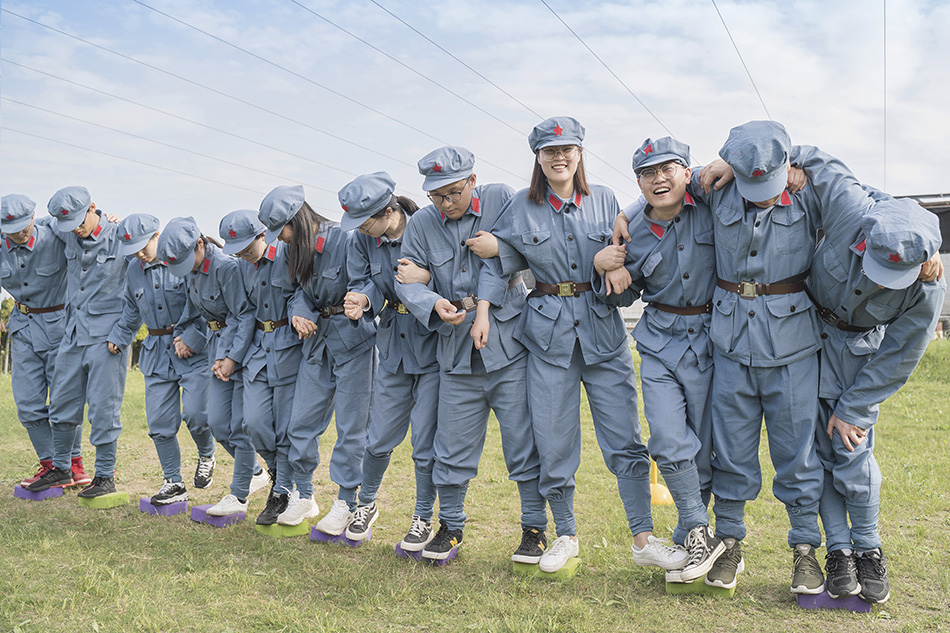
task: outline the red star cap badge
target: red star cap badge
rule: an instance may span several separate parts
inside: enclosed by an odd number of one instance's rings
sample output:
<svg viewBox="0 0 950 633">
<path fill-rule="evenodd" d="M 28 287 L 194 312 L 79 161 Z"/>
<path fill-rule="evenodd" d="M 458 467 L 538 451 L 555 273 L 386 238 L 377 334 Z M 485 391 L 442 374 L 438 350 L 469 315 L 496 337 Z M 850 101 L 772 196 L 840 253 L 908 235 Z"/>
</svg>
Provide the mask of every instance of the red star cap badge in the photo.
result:
<svg viewBox="0 0 950 633">
<path fill-rule="evenodd" d="M 901 257 L 896 253 L 891 253 L 889 256 L 888 260 L 895 263 L 903 261 Z"/>
<path fill-rule="evenodd" d="M 176 258 L 174 256 L 170 256 L 169 255 L 168 260 L 172 262 L 176 261 Z"/>
<path fill-rule="evenodd" d="M 16 218 L 15 217 L 13 214 L 8 214 L 7 218 L 8 220 L 12 220 Z"/>
<path fill-rule="evenodd" d="M 228 232 L 228 233 L 231 238 L 235 238 L 237 235 L 237 233 L 232 229 L 231 228 Z"/>
<path fill-rule="evenodd" d="M 649 145 L 645 148 L 644 153 L 645 154 L 649 154 L 653 152 L 654 151 L 652 145 Z"/>
<path fill-rule="evenodd" d="M 563 132 L 563 128 L 561 128 L 557 123 L 553 129 L 553 132 L 555 136 L 561 136 Z"/>
<path fill-rule="evenodd" d="M 131 241 L 132 237 L 129 233 L 125 233 L 124 236 L 123 236 L 126 241 Z"/>
<path fill-rule="evenodd" d="M 66 216 L 68 215 L 68 210 L 64 208 L 65 209 L 61 209 L 61 215 Z"/>
<path fill-rule="evenodd" d="M 443 166 L 438 163 L 436 163 L 436 164 L 432 166 L 432 171 L 433 171 L 438 174 L 442 174 L 442 167 Z"/>
<path fill-rule="evenodd" d="M 755 178 L 762 176 L 765 172 L 763 170 L 759 169 L 755 169 L 751 174 L 752 177 Z"/>
</svg>

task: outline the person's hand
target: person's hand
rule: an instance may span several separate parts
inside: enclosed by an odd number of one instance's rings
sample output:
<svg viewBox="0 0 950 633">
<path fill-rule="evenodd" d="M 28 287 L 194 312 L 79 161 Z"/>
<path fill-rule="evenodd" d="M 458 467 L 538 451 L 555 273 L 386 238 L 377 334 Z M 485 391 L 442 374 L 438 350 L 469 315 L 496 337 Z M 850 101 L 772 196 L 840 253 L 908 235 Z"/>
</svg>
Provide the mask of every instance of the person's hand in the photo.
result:
<svg viewBox="0 0 950 633">
<path fill-rule="evenodd" d="M 833 432 L 837 431 L 845 447 L 849 452 L 853 452 L 855 448 L 865 441 L 868 433 L 868 430 L 843 421 L 835 415 L 833 413 L 827 425 L 827 434 L 830 439 L 833 439 Z"/>
<path fill-rule="evenodd" d="M 808 181 L 807 176 L 804 170 L 798 167 L 789 167 L 786 188 L 791 195 L 802 190 L 806 185 Z"/>
<path fill-rule="evenodd" d="M 424 285 L 430 283 L 431 275 L 428 271 L 418 266 L 413 262 L 405 258 L 401 258 L 397 260 L 397 267 L 396 280 L 400 283 L 405 284 L 420 283 Z"/>
<path fill-rule="evenodd" d="M 226 358 L 222 360 L 216 361 L 214 365 L 214 376 L 225 382 L 228 382 L 230 377 L 236 369 L 237 365 L 236 361 L 229 358 Z"/>
<path fill-rule="evenodd" d="M 291 319 L 292 325 L 298 333 L 298 339 L 300 340 L 308 338 L 317 332 L 317 326 L 315 322 L 300 316 L 293 316 Z"/>
<path fill-rule="evenodd" d="M 178 357 L 182 359 L 186 359 L 192 357 L 195 351 L 182 341 L 180 336 L 176 336 L 174 340 L 175 352 Z"/>
<path fill-rule="evenodd" d="M 111 223 L 116 224 L 120 223 L 120 218 L 113 214 L 108 213 L 104 214 L 107 221 Z"/>
<path fill-rule="evenodd" d="M 594 263 L 595 269 L 598 275 L 602 275 L 608 271 L 614 270 L 623 266 L 626 256 L 626 250 L 624 246 L 614 245 L 608 245 L 596 253 L 594 259 Z"/>
<path fill-rule="evenodd" d="M 734 178 L 734 174 L 732 169 L 723 159 L 717 159 L 704 167 L 700 174 L 700 185 L 707 194 L 714 190 L 719 190 Z"/>
<path fill-rule="evenodd" d="M 476 317 L 470 331 L 470 335 L 473 339 L 475 348 L 481 350 L 487 345 L 490 328 L 489 311 L 491 305 L 489 301 L 485 300 L 479 300 L 476 310 Z"/>
<path fill-rule="evenodd" d="M 454 326 L 461 324 L 464 321 L 466 312 L 460 311 L 445 298 L 441 298 L 436 301 L 433 309 L 442 321 Z"/>
<path fill-rule="evenodd" d="M 492 233 L 482 230 L 478 230 L 473 238 L 470 238 L 464 242 L 474 254 L 483 259 L 486 259 L 497 256 L 499 252 L 497 239 Z"/>
<path fill-rule="evenodd" d="M 613 227 L 612 242 L 615 245 L 621 246 L 626 242 L 630 242 L 631 240 L 628 229 L 629 222 L 627 219 L 625 214 L 621 212 L 616 219 Z"/>
<path fill-rule="evenodd" d="M 354 292 L 347 292 L 344 298 L 343 306 L 345 315 L 352 320 L 359 320 L 363 316 L 365 309 L 369 304 L 369 300 L 366 294 Z"/>
<path fill-rule="evenodd" d="M 628 270 L 624 266 L 614 270 L 608 271 L 604 274 L 604 282 L 607 295 L 614 294 L 621 294 L 627 289 L 632 282 L 632 278 Z"/>
<path fill-rule="evenodd" d="M 939 252 L 936 252 L 933 257 L 921 266 L 921 272 L 918 278 L 919 280 L 927 282 L 942 279 L 944 271 L 943 263 Z"/>
<path fill-rule="evenodd" d="M 107 343 L 109 352 L 114 355 L 119 353 L 120 352 L 120 348 L 113 343 L 109 342 Z"/>
</svg>

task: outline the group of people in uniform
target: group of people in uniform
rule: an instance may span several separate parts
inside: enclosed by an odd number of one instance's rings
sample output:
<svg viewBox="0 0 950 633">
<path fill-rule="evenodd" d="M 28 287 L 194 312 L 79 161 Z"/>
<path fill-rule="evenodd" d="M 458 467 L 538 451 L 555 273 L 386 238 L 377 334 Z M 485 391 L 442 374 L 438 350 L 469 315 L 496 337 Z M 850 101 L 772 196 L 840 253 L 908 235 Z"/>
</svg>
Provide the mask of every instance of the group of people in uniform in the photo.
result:
<svg viewBox="0 0 950 633">
<path fill-rule="evenodd" d="M 430 204 L 420 209 L 384 171 L 361 175 L 339 190 L 343 221 L 334 223 L 312 209 L 301 186 L 277 186 L 255 210 L 236 210 L 221 218 L 218 238 L 204 235 L 190 216 L 168 221 L 134 213 L 117 224 L 104 218 L 83 186 L 60 189 L 48 202 L 49 217 L 35 218 L 33 201 L 13 193 L 2 200 L 2 284 L 17 300 L 10 324 L 14 398 L 41 467 L 21 484 L 31 491 L 82 484 L 82 498 L 115 493 L 114 473 L 129 346 L 143 323 L 148 331 L 138 360 L 146 385 L 146 417 L 164 479 L 151 501 L 156 506 L 186 500 L 177 434 L 183 418 L 198 450 L 194 487 L 211 485 L 219 443 L 235 460 L 229 492 L 207 514 L 224 516 L 247 511 L 249 494 L 271 485 L 257 524 L 297 525 L 320 515 L 313 484 L 321 437 L 334 419 L 337 433 L 328 472 L 339 493 L 316 527 L 326 534 L 364 541 L 378 516 L 377 495 L 394 450 L 410 432 L 417 498 L 401 548 L 436 561 L 454 557 L 462 544 L 468 483 L 476 476 L 491 411 L 499 422 L 505 465 L 520 494 L 522 536 L 511 560 L 555 573 L 580 553 L 573 500 L 581 445 L 580 396 L 583 383 L 597 439 L 627 516 L 634 564 L 664 568 L 668 580 L 733 588 L 743 568 L 744 510 L 762 486 L 757 446 L 764 417 L 774 469 L 773 492 L 788 510 L 793 592 L 887 601 L 890 588 L 877 525 L 881 475 L 872 453 L 878 405 L 904 385 L 932 337 L 946 285 L 939 262 L 940 231 L 935 215 L 862 184 L 841 162 L 812 146 L 793 146 L 783 125 L 758 120 L 733 128 L 715 163 L 692 170 L 688 145 L 672 138 L 647 139 L 632 158 L 642 197 L 622 211 L 611 189 L 588 183 L 583 160 L 585 128 L 570 116 L 538 123 L 528 138 L 534 167 L 529 188 L 516 192 L 505 184 L 477 184 L 474 155 L 464 147 L 440 147 L 417 161 Z M 671 545 L 653 535 L 649 472 L 653 456 L 679 511 Z M 640 297 L 648 304 L 635 330 L 650 443 L 642 442 L 633 359 L 620 310 Z M 80 452 L 83 405 L 88 404 L 96 476 L 84 475 Z M 815 553 L 822 543 L 819 516 L 825 531 L 827 580 Z M 529 291 L 522 273 L 528 269 L 536 281 Z M 549 509 L 556 538 L 547 540 Z"/>
</svg>

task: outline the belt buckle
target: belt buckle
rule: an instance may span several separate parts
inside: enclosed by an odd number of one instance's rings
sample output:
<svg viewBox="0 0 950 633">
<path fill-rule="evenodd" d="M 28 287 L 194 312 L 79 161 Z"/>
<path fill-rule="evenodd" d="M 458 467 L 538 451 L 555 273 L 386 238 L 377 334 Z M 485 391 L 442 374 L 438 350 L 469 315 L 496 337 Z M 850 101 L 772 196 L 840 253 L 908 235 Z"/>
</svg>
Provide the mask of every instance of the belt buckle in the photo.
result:
<svg viewBox="0 0 950 633">
<path fill-rule="evenodd" d="M 752 299 L 759 296 L 756 291 L 756 283 L 752 282 L 738 282 L 738 293 L 742 298 L 747 299 Z"/>
<path fill-rule="evenodd" d="M 16 306 L 19 311 L 23 314 L 29 314 L 30 310 L 29 306 L 24 305 L 19 303 L 20 302 L 16 302 Z"/>
<path fill-rule="evenodd" d="M 274 327 L 274 320 L 261 321 L 263 327 L 263 331 L 266 333 L 274 332 L 275 328 Z"/>
<path fill-rule="evenodd" d="M 571 296 L 575 294 L 574 283 L 573 281 L 568 281 L 566 282 L 559 282 L 557 285 L 557 296 L 564 297 Z"/>
<path fill-rule="evenodd" d="M 210 320 L 209 319 L 208 324 L 210 330 L 216 332 L 220 330 L 221 329 L 221 325 L 220 321 L 216 320 Z"/>
<path fill-rule="evenodd" d="M 464 296 L 461 300 L 462 306 L 465 312 L 469 312 L 477 308 L 476 299 L 472 296 Z"/>
<path fill-rule="evenodd" d="M 409 310 L 404 304 L 400 303 L 396 303 L 394 306 L 394 310 L 399 314 L 404 315 L 409 314 Z"/>
</svg>

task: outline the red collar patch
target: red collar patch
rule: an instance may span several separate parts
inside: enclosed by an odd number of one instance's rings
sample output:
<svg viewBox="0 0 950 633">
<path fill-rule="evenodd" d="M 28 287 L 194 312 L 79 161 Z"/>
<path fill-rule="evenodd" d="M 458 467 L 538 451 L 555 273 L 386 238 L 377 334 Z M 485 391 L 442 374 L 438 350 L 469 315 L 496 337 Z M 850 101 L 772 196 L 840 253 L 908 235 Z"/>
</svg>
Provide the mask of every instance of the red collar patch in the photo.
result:
<svg viewBox="0 0 950 633">
<path fill-rule="evenodd" d="M 97 238 L 101 232 L 102 228 L 101 224 L 96 226 L 96 228 L 92 231 L 91 235 L 93 238 Z"/>
<path fill-rule="evenodd" d="M 471 206 L 472 210 L 476 215 L 480 214 L 480 205 L 479 198 L 473 195 Z"/>
<path fill-rule="evenodd" d="M 12 248 L 11 243 L 8 237 L 4 236 L 5 237 L 7 249 L 8 249 Z"/>
<path fill-rule="evenodd" d="M 270 246 L 269 246 L 267 251 L 265 255 L 266 259 L 271 260 L 269 261 L 274 261 L 276 253 L 276 246 L 272 245 Z"/>
<path fill-rule="evenodd" d="M 209 271 L 210 267 L 210 259 L 206 258 L 203 262 L 201 268 L 201 272 L 205 273 L 206 275 Z"/>
<path fill-rule="evenodd" d="M 562 201 L 554 194 L 552 192 L 549 196 L 549 203 L 556 209 L 554 210 L 560 211 L 563 205 Z"/>
<path fill-rule="evenodd" d="M 32 234 L 27 244 L 27 248 L 31 250 L 32 250 L 35 243 L 35 233 L 33 236 Z"/>
<path fill-rule="evenodd" d="M 579 209 L 582 200 L 582 197 L 580 193 L 579 192 L 575 194 L 574 203 Z"/>
<path fill-rule="evenodd" d="M 323 252 L 326 239 L 322 236 L 318 236 L 315 243 L 315 248 L 316 252 L 321 253 Z"/>
<path fill-rule="evenodd" d="M 787 190 L 783 190 L 780 199 L 780 205 L 786 206 L 791 205 L 791 201 L 790 196 Z"/>
<path fill-rule="evenodd" d="M 651 223 L 650 229 L 658 238 L 662 238 L 665 232 L 664 227 L 655 223 Z"/>
<path fill-rule="evenodd" d="M 864 252 L 866 247 L 866 240 L 862 240 L 860 243 L 855 246 L 855 249 L 860 252 Z"/>
<path fill-rule="evenodd" d="M 694 200 L 688 191 L 684 193 L 684 203 L 695 206 L 695 204 Z"/>
</svg>

